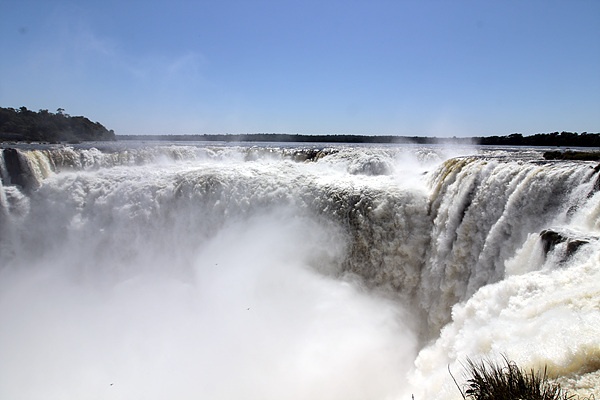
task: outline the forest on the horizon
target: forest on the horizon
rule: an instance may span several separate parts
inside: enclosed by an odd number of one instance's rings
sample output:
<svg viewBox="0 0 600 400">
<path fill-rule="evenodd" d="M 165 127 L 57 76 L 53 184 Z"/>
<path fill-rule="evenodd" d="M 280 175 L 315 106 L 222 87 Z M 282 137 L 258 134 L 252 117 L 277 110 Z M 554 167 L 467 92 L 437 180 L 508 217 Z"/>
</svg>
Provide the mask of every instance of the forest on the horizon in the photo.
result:
<svg viewBox="0 0 600 400">
<path fill-rule="evenodd" d="M 333 134 L 327 135 L 281 134 L 268 133 L 244 134 L 158 135 L 116 135 L 117 140 L 148 140 L 171 141 L 210 141 L 233 142 L 270 142 L 275 143 L 279 142 L 302 143 L 348 143 L 385 144 L 441 144 L 446 143 L 509 146 L 575 147 L 600 147 L 600 134 L 584 132 L 580 134 L 575 132 L 564 132 L 543 133 L 527 136 L 517 133 L 504 136 L 470 137 L 453 137 L 447 138 L 416 136 L 396 136 L 392 135 L 378 136 Z"/>
<path fill-rule="evenodd" d="M 115 135 L 114 130 L 109 130 L 98 122 L 93 122 L 84 116 L 69 116 L 61 107 L 54 113 L 44 109 L 35 112 L 23 106 L 17 109 L 0 107 L 0 142 L 48 142 L 52 143 L 63 142 L 135 140 L 248 142 L 331 143 L 400 144 L 404 143 L 425 144 L 451 143 L 508 146 L 580 147 L 600 147 L 600 133 L 555 132 L 549 133 L 540 133 L 528 136 L 517 133 L 501 136 L 459 137 L 446 138 L 417 136 L 331 134 L 323 135 L 259 133 L 249 134 L 208 134 L 168 135 Z"/>
<path fill-rule="evenodd" d="M 0 107 L 0 141 L 33 142 L 70 142 L 115 140 L 115 132 L 108 129 L 98 122 L 93 122 L 82 116 L 71 116 L 65 113 L 63 108 L 58 108 L 55 114 L 44 109 L 37 112 L 30 110 L 23 106 L 18 109 Z"/>
</svg>

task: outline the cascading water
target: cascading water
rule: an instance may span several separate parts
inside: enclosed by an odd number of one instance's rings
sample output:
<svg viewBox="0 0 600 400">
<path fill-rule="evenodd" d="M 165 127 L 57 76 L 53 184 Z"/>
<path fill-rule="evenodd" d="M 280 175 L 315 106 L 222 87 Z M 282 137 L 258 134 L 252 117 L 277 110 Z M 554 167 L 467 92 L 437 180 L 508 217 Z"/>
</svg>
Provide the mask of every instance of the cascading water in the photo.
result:
<svg viewBox="0 0 600 400">
<path fill-rule="evenodd" d="M 359 399 L 370 398 L 460 398 L 447 368 L 460 374 L 460 364 L 467 358 L 508 356 L 527 368 L 548 365 L 564 386 L 588 395 L 600 381 L 599 243 L 600 195 L 594 163 L 544 162 L 537 151 L 487 151 L 476 156 L 448 158 L 440 147 L 337 147 L 327 148 L 258 146 L 154 145 L 117 143 L 103 148 L 43 147 L 3 151 L 0 162 L 0 398 L 154 399 L 221 398 Z"/>
<path fill-rule="evenodd" d="M 433 179 L 432 185 L 435 189 L 431 205 L 431 215 L 433 219 L 432 242 L 423 270 L 423 282 L 430 286 L 420 291 L 423 304 L 437 311 L 429 314 L 430 321 L 436 330 L 449 321 L 451 306 L 472 296 L 480 287 L 500 280 L 505 277 L 504 264 L 524 242 L 529 233 L 538 233 L 555 222 L 569 223 L 562 214 L 571 208 L 580 205 L 580 185 L 588 193 L 592 192 L 597 172 L 588 166 L 559 163 L 552 164 L 544 163 L 465 158 L 452 160 L 444 165 Z"/>
<path fill-rule="evenodd" d="M 465 359 L 498 359 L 501 353 L 527 368 L 545 368 L 566 388 L 584 395 L 595 394 L 600 386 L 600 330 L 597 325 L 600 320 L 600 285 L 600 249 L 598 241 L 598 171 L 594 164 L 474 158 L 447 161 L 433 178 L 432 215 L 434 219 L 431 245 L 423 270 L 423 285 L 419 291 L 422 306 L 433 311 L 427 316 L 432 328 L 442 327 L 439 336 L 419 352 L 410 380 L 424 397 L 444 398 L 457 387 L 449 376 L 448 368 L 459 377 Z"/>
</svg>

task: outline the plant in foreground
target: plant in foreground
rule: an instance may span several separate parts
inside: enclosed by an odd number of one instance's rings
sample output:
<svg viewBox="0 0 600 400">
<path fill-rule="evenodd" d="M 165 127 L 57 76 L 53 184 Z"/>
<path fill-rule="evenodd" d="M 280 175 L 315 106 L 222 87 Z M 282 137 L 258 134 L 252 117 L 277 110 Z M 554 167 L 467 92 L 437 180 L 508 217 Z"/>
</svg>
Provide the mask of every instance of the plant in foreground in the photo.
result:
<svg viewBox="0 0 600 400">
<path fill-rule="evenodd" d="M 477 362 L 467 358 L 465 377 L 467 382 L 461 387 L 452 376 L 464 400 L 572 400 L 578 397 L 562 390 L 559 384 L 548 381 L 546 368 L 536 373 L 533 369 L 527 372 L 519 368 L 514 362 L 503 356 L 504 363 L 500 363 L 489 360 Z"/>
</svg>

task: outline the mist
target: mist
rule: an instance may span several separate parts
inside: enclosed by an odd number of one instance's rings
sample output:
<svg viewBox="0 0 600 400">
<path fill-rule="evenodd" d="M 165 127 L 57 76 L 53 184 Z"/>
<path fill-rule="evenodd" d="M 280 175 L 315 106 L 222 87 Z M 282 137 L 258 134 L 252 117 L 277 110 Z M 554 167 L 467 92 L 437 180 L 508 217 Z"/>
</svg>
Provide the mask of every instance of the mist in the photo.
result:
<svg viewBox="0 0 600 400">
<path fill-rule="evenodd" d="M 228 399 L 237 398 L 260 399 L 343 399 L 386 398 L 399 391 L 416 352 L 416 338 L 405 322 L 407 315 L 395 300 L 364 288 L 356 276 L 340 276 L 340 265 L 346 246 L 344 233 L 337 227 L 285 207 L 270 212 L 228 220 L 209 239 L 183 244 L 170 254 L 178 254 L 169 264 L 154 239 L 144 234 L 128 243 L 132 247 L 126 267 L 117 248 L 99 234 L 95 240 L 103 241 L 104 252 L 95 259 L 69 235 L 49 238 L 54 255 L 68 253 L 68 257 L 26 257 L 28 265 L 18 262 L 0 272 L 0 397 L 26 399 L 133 399 L 195 398 Z M 117 225 L 94 228 L 111 230 L 118 236 Z M 99 222 L 91 218 L 84 230 Z M 176 233 L 166 229 L 164 236 Z"/>
</svg>

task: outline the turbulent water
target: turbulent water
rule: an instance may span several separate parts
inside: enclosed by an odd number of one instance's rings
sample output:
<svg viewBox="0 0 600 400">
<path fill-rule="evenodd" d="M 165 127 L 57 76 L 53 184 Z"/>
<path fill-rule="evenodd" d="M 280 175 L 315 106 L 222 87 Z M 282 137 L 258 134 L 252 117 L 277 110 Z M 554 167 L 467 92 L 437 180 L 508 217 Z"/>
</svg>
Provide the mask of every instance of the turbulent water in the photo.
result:
<svg viewBox="0 0 600 400">
<path fill-rule="evenodd" d="M 600 182 L 596 163 L 545 161 L 537 150 L 444 149 L 439 147 L 304 146 L 116 143 L 94 147 L 28 146 L 0 151 L 0 399 L 391 399 L 461 399 L 449 369 L 460 384 L 464 361 L 508 357 L 526 369 L 548 367 L 549 374 L 573 393 L 592 395 L 600 385 Z"/>
</svg>

